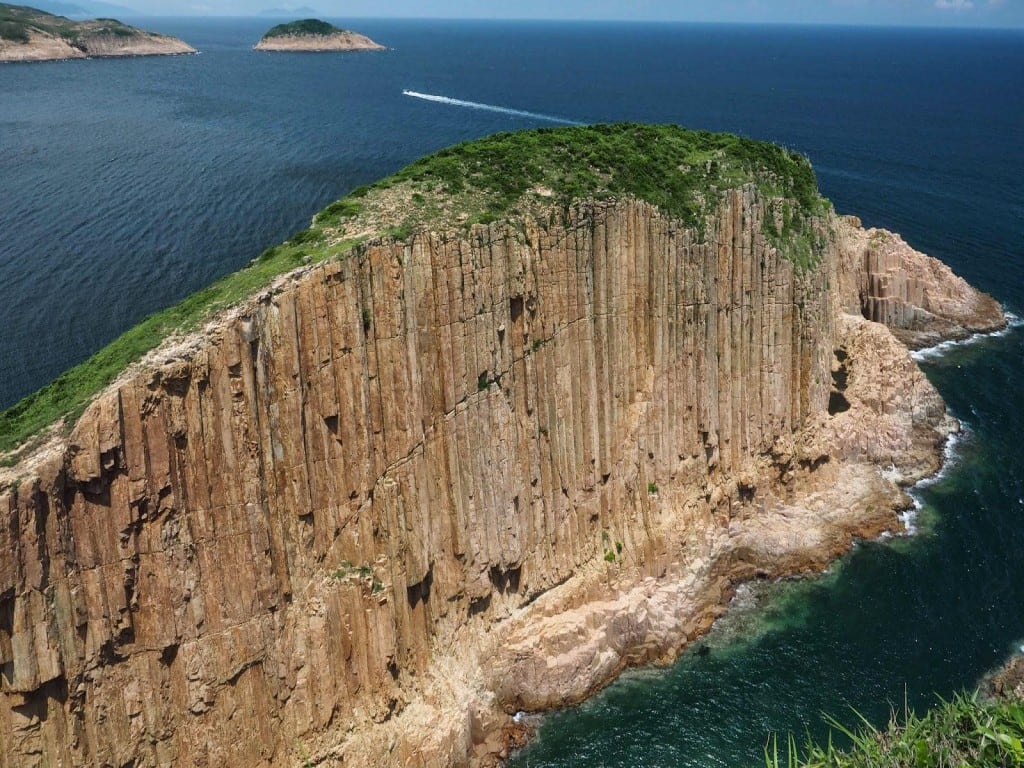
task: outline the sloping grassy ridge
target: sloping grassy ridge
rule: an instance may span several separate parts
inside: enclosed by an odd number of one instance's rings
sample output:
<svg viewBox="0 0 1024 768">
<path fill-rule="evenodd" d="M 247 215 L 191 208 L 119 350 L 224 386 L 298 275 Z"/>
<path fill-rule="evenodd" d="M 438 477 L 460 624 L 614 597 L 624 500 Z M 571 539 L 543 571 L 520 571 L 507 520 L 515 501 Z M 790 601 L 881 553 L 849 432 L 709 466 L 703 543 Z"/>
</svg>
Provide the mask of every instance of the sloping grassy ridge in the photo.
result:
<svg viewBox="0 0 1024 768">
<path fill-rule="evenodd" d="M 63 38 L 73 46 L 80 47 L 81 39 L 85 36 L 113 35 L 119 37 L 133 37 L 145 35 L 142 31 L 114 19 L 104 18 L 78 22 L 29 7 L 0 3 L 0 38 L 18 43 L 29 43 L 29 32 L 35 31 Z"/>
<path fill-rule="evenodd" d="M 253 294 L 277 276 L 308 262 L 344 256 L 369 233 L 405 240 L 419 228 L 449 230 L 506 219 L 511 220 L 588 199 L 632 196 L 646 200 L 700 233 L 724 191 L 752 182 L 782 206 L 781 227 L 768 221 L 765 234 L 801 269 L 816 263 L 821 251 L 810 221 L 828 207 L 819 195 L 814 173 L 807 159 L 777 146 L 731 135 L 688 130 L 677 126 L 625 123 L 502 133 L 448 148 L 422 159 L 371 186 L 361 188 L 319 212 L 311 228 L 265 252 L 251 266 L 223 278 L 172 307 L 152 315 L 82 363 L 69 370 L 43 388 L 0 414 L 0 453 L 9 452 L 61 418 L 73 421 L 100 390 L 171 334 L 193 331 L 216 312 Z"/>
</svg>

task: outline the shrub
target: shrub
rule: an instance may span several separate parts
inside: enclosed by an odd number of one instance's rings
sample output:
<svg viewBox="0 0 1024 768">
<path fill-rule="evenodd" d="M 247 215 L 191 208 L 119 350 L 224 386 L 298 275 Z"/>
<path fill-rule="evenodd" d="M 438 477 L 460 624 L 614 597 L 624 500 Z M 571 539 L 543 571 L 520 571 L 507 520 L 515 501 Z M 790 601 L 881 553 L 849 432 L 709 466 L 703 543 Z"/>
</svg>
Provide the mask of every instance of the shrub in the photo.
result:
<svg viewBox="0 0 1024 768">
<path fill-rule="evenodd" d="M 307 19 L 274 26 L 263 36 L 267 38 L 287 36 L 323 36 L 346 31 L 326 22 L 316 19 Z"/>
<path fill-rule="evenodd" d="M 18 43 L 29 43 L 29 38 L 28 31 L 24 25 L 11 21 L 0 21 L 0 39 L 2 39 Z"/>
</svg>

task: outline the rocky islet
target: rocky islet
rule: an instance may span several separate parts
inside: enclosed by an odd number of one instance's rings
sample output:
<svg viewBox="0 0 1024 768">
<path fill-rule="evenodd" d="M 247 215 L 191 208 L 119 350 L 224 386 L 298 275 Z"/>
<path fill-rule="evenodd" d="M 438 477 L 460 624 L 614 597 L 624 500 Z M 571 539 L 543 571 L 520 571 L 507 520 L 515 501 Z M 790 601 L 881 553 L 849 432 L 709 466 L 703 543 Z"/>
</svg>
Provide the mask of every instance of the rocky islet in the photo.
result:
<svg viewBox="0 0 1024 768">
<path fill-rule="evenodd" d="M 340 28 L 318 19 L 306 19 L 275 26 L 269 30 L 254 47 L 257 51 L 300 52 L 362 51 L 385 50 L 385 46 L 379 44 L 362 34 L 349 30 Z"/>
</svg>

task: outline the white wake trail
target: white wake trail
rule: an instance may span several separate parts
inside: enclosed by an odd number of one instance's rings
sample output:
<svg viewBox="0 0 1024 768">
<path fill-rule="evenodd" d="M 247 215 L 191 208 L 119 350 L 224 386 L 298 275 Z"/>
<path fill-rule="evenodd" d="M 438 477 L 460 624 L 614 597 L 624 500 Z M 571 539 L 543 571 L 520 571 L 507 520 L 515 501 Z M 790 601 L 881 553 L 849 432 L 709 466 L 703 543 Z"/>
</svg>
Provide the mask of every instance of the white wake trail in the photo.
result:
<svg viewBox="0 0 1024 768">
<path fill-rule="evenodd" d="M 569 125 L 584 125 L 584 123 L 564 118 L 505 107 L 457 99 L 439 95 L 427 94 L 409 90 L 402 90 L 404 95 L 432 102 L 481 110 Z"/>
</svg>

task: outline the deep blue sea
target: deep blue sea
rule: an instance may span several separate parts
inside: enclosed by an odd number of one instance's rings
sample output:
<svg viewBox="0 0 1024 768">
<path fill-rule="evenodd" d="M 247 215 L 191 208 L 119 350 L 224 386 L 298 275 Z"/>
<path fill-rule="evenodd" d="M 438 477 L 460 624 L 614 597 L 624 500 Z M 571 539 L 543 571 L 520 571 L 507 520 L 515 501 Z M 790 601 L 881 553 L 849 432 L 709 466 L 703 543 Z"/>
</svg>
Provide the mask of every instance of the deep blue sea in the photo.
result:
<svg viewBox="0 0 1024 768">
<path fill-rule="evenodd" d="M 823 191 L 839 210 L 902 233 L 915 246 L 941 258 L 1020 315 L 1024 302 L 1024 32 L 642 24 L 397 21 L 347 22 L 393 50 L 360 54 L 256 54 L 249 49 L 271 23 L 264 19 L 144 19 L 145 27 L 180 36 L 202 51 L 199 56 L 0 65 L 0 408 L 10 405 L 146 316 L 240 266 L 302 227 L 325 204 L 439 147 L 492 132 L 552 124 L 542 116 L 580 122 L 627 120 L 676 123 L 776 141 L 810 156 Z M 969 430 L 941 480 L 923 491 L 919 535 L 894 542 L 864 544 L 820 580 L 767 587 L 748 594 L 708 638 L 709 655 L 688 654 L 672 669 L 634 672 L 580 708 L 550 716 L 515 766 L 611 767 L 757 766 L 769 732 L 824 733 L 821 712 L 852 722 L 851 707 L 882 724 L 893 706 L 922 706 L 975 682 L 1024 640 L 1024 329 L 929 358 L 925 370 Z M 533 113 L 535 117 L 413 98 L 405 90 Z"/>
</svg>

